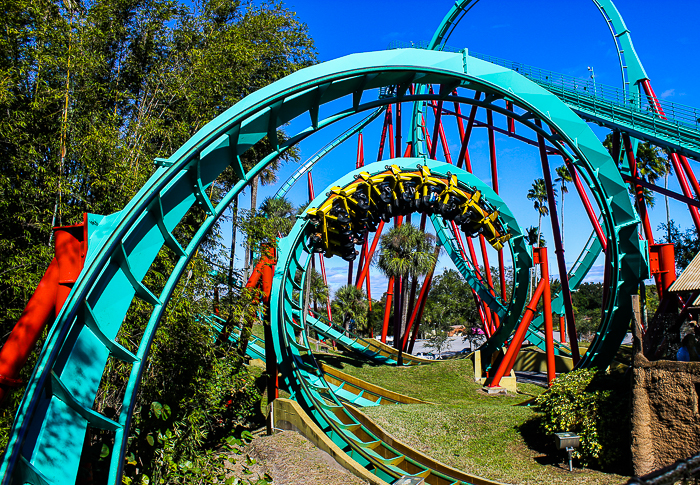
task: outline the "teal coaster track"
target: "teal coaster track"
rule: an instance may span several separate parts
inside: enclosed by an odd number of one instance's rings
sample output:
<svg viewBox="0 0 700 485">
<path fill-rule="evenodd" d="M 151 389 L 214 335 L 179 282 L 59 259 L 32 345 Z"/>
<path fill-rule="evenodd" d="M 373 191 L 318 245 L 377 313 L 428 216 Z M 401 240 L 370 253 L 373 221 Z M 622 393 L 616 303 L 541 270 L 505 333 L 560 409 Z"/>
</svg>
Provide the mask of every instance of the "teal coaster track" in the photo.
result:
<svg viewBox="0 0 700 485">
<path fill-rule="evenodd" d="M 15 419 L 8 447 L 0 466 L 1 484 L 62 484 L 75 482 L 87 427 L 109 430 L 115 434 L 108 483 L 119 484 L 135 398 L 153 338 L 177 283 L 204 238 L 234 199 L 273 159 L 320 130 L 359 113 L 380 114 L 385 107 L 397 103 L 454 102 L 504 114 L 540 136 L 572 164 L 596 200 L 609 252 L 610 277 L 600 327 L 579 367 L 607 367 L 624 336 L 631 316 L 630 297 L 647 274 L 647 249 L 638 232 L 639 220 L 618 167 L 584 120 L 593 120 L 697 158 L 700 139 L 697 126 L 645 112 L 641 106 L 615 105 L 608 100 L 575 92 L 564 85 L 558 88 L 534 81 L 510 68 L 469 55 L 466 49 L 458 52 L 441 51 L 451 30 L 474 2 L 456 2 L 427 49 L 402 49 L 356 54 L 306 68 L 253 93 L 207 124 L 169 158 L 156 160 L 156 172 L 122 211 L 105 217 L 89 216 L 89 252 L 82 272 L 48 336 Z M 301 221 L 290 236 L 281 241 L 271 303 L 275 350 L 287 387 L 323 430 L 346 452 L 378 477 L 390 481 L 405 473 L 434 477 L 429 483 L 460 483 L 454 479 L 424 467 L 377 440 L 351 417 L 325 382 L 310 354 L 301 313 L 301 288 L 294 278 L 296 269 L 307 271 L 309 250 Z M 488 291 L 461 257 L 452 233 L 439 217 L 432 217 L 439 239 L 459 269 L 505 323 L 482 349 L 488 353 L 501 347 L 520 318 L 528 285 L 522 279 L 531 264 L 531 254 L 514 219 L 497 195 L 473 176 L 450 166 L 421 157 L 394 161 L 402 167 L 429 166 L 437 173 L 453 172 L 466 187 L 481 185 L 511 231 L 511 246 L 518 269 L 510 302 L 487 297 Z M 108 359 L 115 358 L 132 365 L 120 415 L 110 418 L 91 409 Z M 133 352 L 114 342 L 123 320 L 134 298 L 152 305 L 151 315 L 137 349 Z M 171 251 L 180 258 L 159 295 L 141 283 L 161 250 Z M 191 241 L 178 241 L 172 231 L 195 205 L 208 214 Z M 586 275 L 603 243 L 593 236 L 570 272 L 572 287 Z M 239 181 L 215 206 L 206 191 L 228 165 L 235 170 Z M 617 36 L 625 56 L 624 78 L 631 86 L 646 77 L 630 60 L 635 55 L 627 34 Z M 266 136 L 274 149 L 249 171 L 244 170 L 240 155 Z M 307 119 L 309 125 L 280 142 L 276 130 L 291 120 Z M 611 2 L 595 2 L 618 34 L 624 25 Z M 409 89 L 413 85 L 437 85 L 435 91 Z M 351 176 L 338 172 L 341 182 Z"/>
</svg>

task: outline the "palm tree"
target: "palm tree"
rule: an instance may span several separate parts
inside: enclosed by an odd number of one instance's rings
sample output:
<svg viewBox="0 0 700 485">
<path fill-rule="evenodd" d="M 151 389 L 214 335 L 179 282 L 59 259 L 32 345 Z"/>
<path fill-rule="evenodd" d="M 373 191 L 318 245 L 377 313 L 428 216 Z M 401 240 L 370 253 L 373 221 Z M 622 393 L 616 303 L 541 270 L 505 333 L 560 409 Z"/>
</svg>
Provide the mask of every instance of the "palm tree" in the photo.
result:
<svg viewBox="0 0 700 485">
<path fill-rule="evenodd" d="M 660 178 L 665 176 L 670 173 L 671 167 L 667 160 L 662 156 L 663 151 L 654 146 L 649 142 L 645 142 L 637 145 L 635 158 L 636 158 L 638 173 L 642 180 L 654 183 Z M 653 208 L 655 204 L 653 192 L 645 187 L 643 190 L 643 196 L 645 203 L 648 207 Z M 602 145 L 609 151 L 612 157 L 613 133 L 607 135 Z M 624 151 L 624 146 L 622 149 L 621 159 L 623 157 Z M 630 187 L 630 191 L 634 191 L 634 187 Z"/>
<path fill-rule="evenodd" d="M 527 198 L 532 201 L 535 209 L 538 213 L 538 231 L 535 241 L 540 241 L 541 225 L 541 219 L 543 215 L 548 215 L 549 213 L 547 191 L 545 182 L 543 178 L 538 178 L 533 182 L 532 187 L 527 194 Z M 556 198 L 556 191 L 553 187 L 553 194 Z"/>
<path fill-rule="evenodd" d="M 326 284 L 324 284 L 322 276 L 319 272 L 314 269 L 311 270 L 310 292 L 311 300 L 313 303 L 314 308 L 314 312 L 318 313 L 318 303 L 321 302 L 326 303 L 328 299 L 329 290 Z"/>
<path fill-rule="evenodd" d="M 525 238 L 530 245 L 540 247 L 546 246 L 546 241 L 542 235 L 538 233 L 538 228 L 534 226 L 529 226 L 526 230 Z"/>
<path fill-rule="evenodd" d="M 367 298 L 363 290 L 358 288 L 353 285 L 344 285 L 336 291 L 332 307 L 334 314 L 338 316 L 344 324 L 346 333 L 349 337 L 350 325 L 353 322 L 357 328 L 361 330 L 366 327 L 368 319 L 368 303 Z"/>
<path fill-rule="evenodd" d="M 432 269 L 436 259 L 434 252 L 434 236 L 425 233 L 411 224 L 404 224 L 392 229 L 381 238 L 380 249 L 378 254 L 377 265 L 386 276 L 399 278 L 403 281 L 402 288 L 401 302 L 403 303 L 400 314 L 400 324 L 395 326 L 394 347 L 399 350 L 399 365 L 402 365 L 402 352 L 403 334 L 406 328 L 408 315 L 408 294 L 410 285 L 408 283 L 410 277 L 423 275 Z"/>
<path fill-rule="evenodd" d="M 560 184 L 561 197 L 560 212 L 561 223 L 560 224 L 561 228 L 561 232 L 562 246 L 564 246 L 564 194 L 568 193 L 567 183 L 573 182 L 573 180 L 566 166 L 567 165 L 561 165 L 555 169 L 557 176 L 554 181 Z"/>
<path fill-rule="evenodd" d="M 636 154 L 637 166 L 639 174 L 643 180 L 655 184 L 658 179 L 667 175 L 670 171 L 670 165 L 657 147 L 652 146 L 650 142 L 646 142 L 638 144 Z M 645 203 L 652 209 L 655 203 L 653 193 L 651 190 L 644 188 L 644 195 Z"/>
</svg>

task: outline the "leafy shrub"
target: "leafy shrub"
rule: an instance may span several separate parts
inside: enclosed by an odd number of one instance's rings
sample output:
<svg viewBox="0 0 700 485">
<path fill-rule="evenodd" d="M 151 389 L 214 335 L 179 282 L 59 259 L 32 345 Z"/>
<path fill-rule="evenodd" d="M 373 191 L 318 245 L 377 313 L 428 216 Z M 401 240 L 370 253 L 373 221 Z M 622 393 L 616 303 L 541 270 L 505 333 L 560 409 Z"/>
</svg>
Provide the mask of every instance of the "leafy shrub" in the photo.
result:
<svg viewBox="0 0 700 485">
<path fill-rule="evenodd" d="M 617 374 L 609 375 L 594 369 L 581 369 L 564 374 L 556 378 L 548 391 L 538 396 L 536 402 L 537 408 L 543 415 L 540 424 L 540 430 L 550 436 L 557 432 L 569 431 L 578 434 L 581 439 L 580 447 L 574 451 L 573 457 L 579 459 L 583 465 L 594 465 L 605 468 L 619 468 L 625 466 L 629 448 L 628 389 L 624 376 Z"/>
</svg>

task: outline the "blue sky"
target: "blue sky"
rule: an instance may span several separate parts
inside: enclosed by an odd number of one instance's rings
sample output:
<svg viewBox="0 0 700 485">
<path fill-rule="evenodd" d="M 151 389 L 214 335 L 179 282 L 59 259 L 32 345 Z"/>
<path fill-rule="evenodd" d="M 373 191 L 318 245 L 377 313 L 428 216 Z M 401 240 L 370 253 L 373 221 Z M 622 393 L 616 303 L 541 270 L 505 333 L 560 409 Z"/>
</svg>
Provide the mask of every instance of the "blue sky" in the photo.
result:
<svg viewBox="0 0 700 485">
<path fill-rule="evenodd" d="M 620 72 L 613 41 L 606 23 L 592 1 L 506 0 L 481 0 L 463 19 L 448 42 L 450 46 L 463 48 L 583 78 L 589 75 L 587 67 L 594 67 L 597 83 L 620 86 Z M 319 61 L 325 61 L 353 53 L 385 49 L 391 41 L 427 41 L 453 2 L 447 1 L 419 2 L 371 2 L 362 0 L 351 2 L 322 2 L 306 0 L 291 0 L 285 3 L 307 25 L 316 45 Z M 700 68 L 695 50 L 700 38 L 696 25 L 700 12 L 700 1 L 667 1 L 662 4 L 643 1 L 617 1 L 616 5 L 631 32 L 635 47 L 659 97 L 679 103 L 700 107 L 700 89 L 696 89 Z M 542 176 L 536 149 L 497 135 L 500 192 L 523 227 L 537 224 L 537 215 L 524 195 L 534 179 Z M 570 265 L 579 253 L 590 230 L 583 211 L 577 198 L 571 191 L 565 200 L 565 225 L 566 259 Z M 317 194 L 339 176 L 338 167 L 354 168 L 356 139 L 352 139 L 321 162 L 313 171 Z M 486 137 L 483 131 L 474 135 L 470 150 L 475 163 L 475 173 L 490 184 Z M 356 120 L 354 119 L 313 137 L 301 146 L 302 162 Z M 336 288 L 346 281 L 347 263 L 335 258 L 327 261 L 331 287 Z M 365 130 L 365 156 L 368 161 L 376 159 L 380 124 Z M 671 216 L 685 228 L 692 223 L 683 206 L 671 201 Z M 666 218 L 663 198 L 658 196 L 656 207 L 650 214 L 654 229 Z M 385 278 L 373 272 L 372 296 L 378 298 L 386 288 Z M 290 198 L 297 203 L 305 202 L 306 183 L 290 192 Z M 594 281 L 602 280 L 602 264 L 600 260 L 587 279 Z M 458 149 L 456 135 L 448 130 L 448 140 L 454 157 Z M 297 168 L 295 164 L 284 167 L 280 174 L 280 184 Z M 276 187 L 262 187 L 259 200 L 275 192 Z M 548 221 L 543 219 L 543 231 L 551 246 Z M 602 138 L 607 132 L 596 127 L 594 131 Z M 496 262 L 495 253 L 489 253 L 491 264 Z M 552 168 L 560 164 L 559 160 L 551 159 Z M 550 273 L 557 273 L 552 258 Z M 670 179 L 669 187 L 677 188 L 676 182 Z M 505 125 L 504 121 L 496 118 L 496 124 Z"/>
</svg>

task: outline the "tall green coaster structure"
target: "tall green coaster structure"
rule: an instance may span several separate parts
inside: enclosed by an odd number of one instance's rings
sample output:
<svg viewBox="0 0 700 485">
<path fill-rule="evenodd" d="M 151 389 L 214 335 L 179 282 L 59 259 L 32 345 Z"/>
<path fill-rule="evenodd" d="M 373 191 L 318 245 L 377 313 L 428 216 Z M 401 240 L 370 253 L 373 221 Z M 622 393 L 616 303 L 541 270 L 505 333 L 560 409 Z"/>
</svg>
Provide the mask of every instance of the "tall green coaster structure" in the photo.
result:
<svg viewBox="0 0 700 485">
<path fill-rule="evenodd" d="M 467 56 L 467 52 L 451 53 L 412 49 L 396 50 L 353 55 L 304 69 L 254 93 L 212 121 L 168 159 L 158 161 L 160 167 L 124 210 L 99 222 L 89 243 L 91 250 L 82 273 L 49 336 L 15 422 L 12 438 L 2 466 L 4 484 L 13 476 L 28 483 L 67 483 L 74 480 L 87 426 L 115 431 L 115 443 L 111 473 L 113 484 L 120 480 L 123 453 L 136 390 L 155 331 L 176 283 L 201 240 L 231 201 L 271 160 L 311 134 L 353 114 L 393 103 L 441 99 L 477 105 L 501 113 L 505 109 L 496 102 L 508 98 L 524 113 L 516 116 L 518 122 L 539 133 L 572 161 L 589 184 L 605 217 L 604 226 L 613 250 L 614 279 L 610 283 L 610 297 L 601 331 L 581 365 L 607 365 L 624 335 L 631 310 L 627 296 L 636 289 L 644 263 L 636 228 L 638 220 L 616 165 L 586 124 L 554 95 L 511 70 Z M 121 415 L 114 421 L 91 409 L 108 356 L 112 355 L 133 365 Z M 152 315 L 136 354 L 131 354 L 113 341 L 134 297 L 152 304 Z M 143 278 L 163 246 L 180 257 L 161 294 L 155 295 L 141 283 Z M 171 232 L 194 204 L 209 214 L 193 239 L 179 243 Z M 231 164 L 240 180 L 215 208 L 205 192 L 220 173 Z M 249 172 L 245 172 L 239 156 L 266 135 L 276 149 Z M 408 94 L 407 89 L 413 83 L 447 86 L 440 92 L 449 93 L 458 88 L 477 89 L 487 95 L 481 102 L 465 95 Z M 308 116 L 309 126 L 282 144 L 277 141 L 276 128 L 300 116 Z M 328 106 L 333 100 L 333 113 L 321 119 L 319 107 Z M 383 98 L 368 93 L 385 87 L 389 89 Z"/>
<path fill-rule="evenodd" d="M 586 123 L 589 119 L 641 140 L 649 140 L 686 156 L 700 157 L 700 133 L 690 120 L 663 118 L 640 103 L 629 103 L 628 89 L 644 80 L 646 74 L 629 61 L 636 58 L 627 33 L 614 31 L 626 62 L 623 77 L 628 84 L 619 103 L 597 92 L 583 95 L 563 82 L 558 86 L 535 78 L 521 66 L 471 57 L 466 49 L 449 53 L 444 44 L 455 25 L 475 2 L 457 2 L 426 49 L 400 49 L 352 55 L 303 69 L 251 94 L 206 125 L 170 157 L 156 160 L 156 172 L 122 211 L 108 216 L 90 216 L 88 252 L 83 270 L 49 334 L 17 414 L 8 447 L 0 466 L 1 484 L 75 484 L 86 431 L 92 427 L 113 432 L 109 484 L 119 484 L 135 398 L 153 338 L 176 285 L 201 242 L 233 200 L 271 162 L 292 147 L 325 128 L 360 113 L 368 115 L 367 124 L 391 104 L 414 103 L 419 114 L 424 103 L 457 104 L 504 115 L 541 137 L 549 147 L 568 161 L 592 195 L 601 217 L 602 233 L 592 237 L 570 273 L 570 282 L 581 282 L 603 246 L 608 248 L 609 277 L 600 328 L 578 367 L 607 367 L 626 333 L 632 313 L 630 298 L 647 274 L 647 248 L 638 231 L 640 219 L 631 201 L 621 171 Z M 420 465 L 375 438 L 349 415 L 324 382 L 310 353 L 304 331 L 303 292 L 296 275 L 306 272 L 311 252 L 305 220 L 281 244 L 271 303 L 276 354 L 288 388 L 324 432 L 346 452 L 382 480 L 393 481 L 403 474 L 422 476 L 430 483 L 462 483 L 469 482 Z M 478 188 L 499 212 L 501 224 L 507 230 L 516 272 L 511 301 L 491 297 L 459 253 L 454 234 L 440 217 L 432 217 L 438 238 L 464 277 L 504 323 L 482 349 L 488 353 L 500 349 L 519 320 L 524 306 L 531 255 L 515 219 L 499 196 L 477 177 L 455 167 L 422 157 L 391 160 L 403 171 L 422 165 L 443 177 L 454 174 L 463 188 Z M 120 415 L 110 418 L 92 409 L 107 361 L 112 357 L 132 366 Z M 151 314 L 137 349 L 128 350 L 115 341 L 127 310 L 136 298 L 151 306 Z M 161 250 L 174 254 L 178 260 L 162 290 L 156 293 L 142 283 Z M 239 180 L 216 205 L 206 193 L 224 169 L 231 165 Z M 207 214 L 191 241 L 181 241 L 175 235 L 178 224 L 193 209 Z M 253 169 L 245 170 L 240 156 L 266 136 L 272 149 Z M 601 0 L 595 2 L 617 31 L 625 26 L 611 2 Z M 276 130 L 294 119 L 300 128 L 282 142 Z M 357 173 L 339 171 L 337 185 L 348 185 Z M 419 154 L 430 154 L 419 146 L 428 140 L 413 133 L 410 138 Z M 380 174 L 384 166 L 368 166 L 364 170 Z M 295 174 L 295 181 L 316 161 Z M 472 483 L 486 483 L 480 477 L 473 477 Z M 311 206 L 323 203 L 322 195 Z"/>
</svg>

